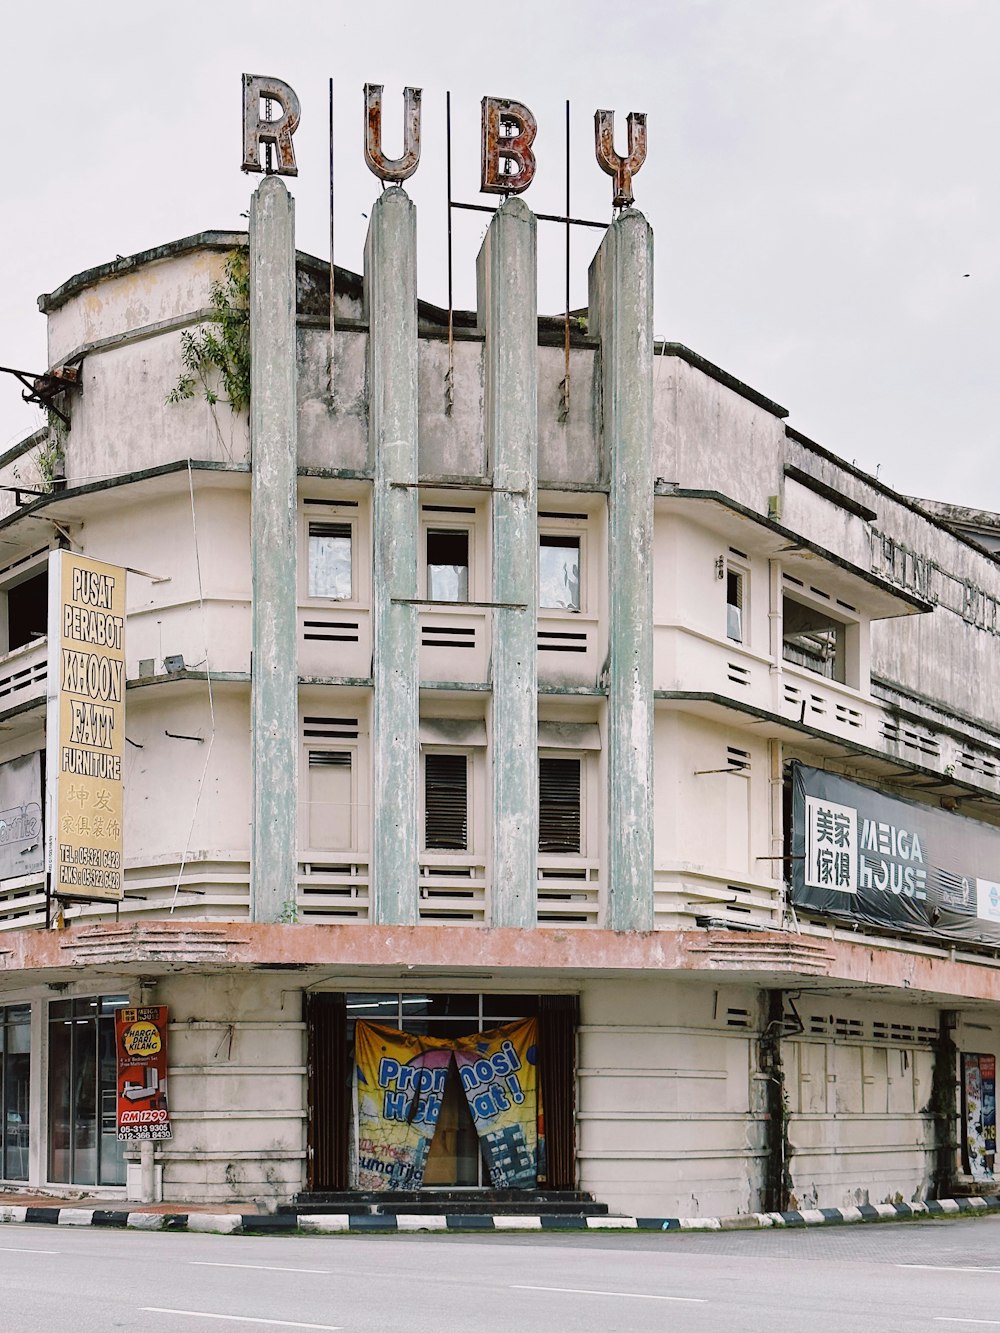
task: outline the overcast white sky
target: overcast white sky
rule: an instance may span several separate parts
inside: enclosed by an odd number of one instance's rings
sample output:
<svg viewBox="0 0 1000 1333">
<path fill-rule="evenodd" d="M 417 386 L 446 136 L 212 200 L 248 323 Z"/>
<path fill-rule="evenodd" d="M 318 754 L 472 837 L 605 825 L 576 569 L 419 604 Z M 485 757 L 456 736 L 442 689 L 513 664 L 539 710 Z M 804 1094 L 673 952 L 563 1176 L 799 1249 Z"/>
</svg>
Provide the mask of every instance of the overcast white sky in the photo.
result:
<svg viewBox="0 0 1000 1333">
<path fill-rule="evenodd" d="M 327 255 L 327 79 L 336 86 L 337 263 L 359 270 L 369 205 L 379 188 L 361 156 L 364 81 L 386 85 L 386 151 L 400 151 L 402 85 L 424 88 L 423 159 L 407 187 L 418 206 L 421 296 L 445 304 L 444 91 L 452 89 L 455 195 L 473 202 L 490 202 L 478 194 L 479 97 L 512 96 L 529 105 L 539 121 L 538 174 L 524 200 L 539 213 L 563 211 L 565 98 L 573 103 L 573 213 L 610 218 L 611 183 L 593 160 L 593 110 L 614 108 L 622 147 L 628 110 L 648 112 L 649 155 L 633 186 L 656 235 L 656 335 L 683 342 L 791 410 L 790 424 L 903 492 L 1000 510 L 998 185 L 1000 14 L 999 0 L 533 0 L 487 5 L 468 0 L 298 1 L 173 0 L 170 5 L 55 0 L 43 8 L 8 6 L 0 59 L 6 106 L 0 259 L 0 364 L 36 371 L 46 366 L 45 329 L 35 298 L 84 268 L 201 230 L 241 227 L 255 178 L 241 175 L 240 73 L 276 74 L 294 86 L 302 102 L 296 195 L 299 248 Z M 456 305 L 474 304 L 474 262 L 485 220 L 456 214 Z M 6 375 L 0 378 L 0 449 L 20 440 L 43 420 Z M 543 313 L 561 310 L 563 262 L 559 229 L 542 224 L 539 298 Z M 600 233 L 579 229 L 574 238 L 572 303 L 586 301 L 586 268 Z"/>
</svg>

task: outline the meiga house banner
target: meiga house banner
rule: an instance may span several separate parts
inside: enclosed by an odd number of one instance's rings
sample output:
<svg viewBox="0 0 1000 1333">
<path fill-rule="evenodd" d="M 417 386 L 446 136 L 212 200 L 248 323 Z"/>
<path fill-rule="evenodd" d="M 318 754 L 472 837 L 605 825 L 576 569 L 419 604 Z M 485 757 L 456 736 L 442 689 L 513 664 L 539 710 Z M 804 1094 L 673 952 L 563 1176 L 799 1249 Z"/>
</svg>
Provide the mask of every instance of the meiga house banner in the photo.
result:
<svg viewBox="0 0 1000 1333">
<path fill-rule="evenodd" d="M 832 917 L 883 927 L 901 933 L 1000 945 L 1000 829 L 979 821 L 881 792 L 834 774 L 795 763 L 792 767 L 792 900 L 794 905 Z"/>
<path fill-rule="evenodd" d="M 438 1039 L 410 1034 L 379 1024 L 358 1021 L 355 1032 L 358 1121 L 358 1188 L 372 1191 L 418 1189 L 422 1186 L 427 1159 L 439 1117 L 442 1097 L 453 1059 L 475 1124 L 492 1183 L 496 1188 L 532 1188 L 537 1182 L 543 1151 L 539 1128 L 541 1110 L 537 1074 L 537 1020 L 530 1019 L 456 1039 Z"/>
</svg>

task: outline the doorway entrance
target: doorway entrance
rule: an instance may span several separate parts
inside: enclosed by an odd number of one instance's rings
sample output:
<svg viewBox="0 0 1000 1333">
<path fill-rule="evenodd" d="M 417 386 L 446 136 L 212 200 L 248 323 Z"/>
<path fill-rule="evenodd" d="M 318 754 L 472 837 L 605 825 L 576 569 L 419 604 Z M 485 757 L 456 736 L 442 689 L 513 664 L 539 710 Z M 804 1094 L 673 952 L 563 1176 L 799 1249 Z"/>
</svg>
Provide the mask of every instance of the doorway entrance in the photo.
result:
<svg viewBox="0 0 1000 1333">
<path fill-rule="evenodd" d="M 310 1166 L 308 1187 L 311 1192 L 358 1189 L 358 1109 L 355 1034 L 359 1021 L 394 1029 L 410 1038 L 455 1042 L 529 1019 L 538 1020 L 537 1062 L 540 1105 L 544 1114 L 544 1154 L 539 1153 L 538 1172 L 531 1175 L 536 1188 L 574 1189 L 575 1038 L 578 1007 L 576 996 L 546 996 L 515 994 L 311 992 L 307 1005 L 311 1073 L 309 1086 Z M 468 1084 L 476 1081 L 467 1071 L 463 1082 L 456 1057 L 448 1062 L 436 1125 L 424 1161 L 421 1189 L 492 1189 L 490 1165 L 470 1109 Z"/>
</svg>

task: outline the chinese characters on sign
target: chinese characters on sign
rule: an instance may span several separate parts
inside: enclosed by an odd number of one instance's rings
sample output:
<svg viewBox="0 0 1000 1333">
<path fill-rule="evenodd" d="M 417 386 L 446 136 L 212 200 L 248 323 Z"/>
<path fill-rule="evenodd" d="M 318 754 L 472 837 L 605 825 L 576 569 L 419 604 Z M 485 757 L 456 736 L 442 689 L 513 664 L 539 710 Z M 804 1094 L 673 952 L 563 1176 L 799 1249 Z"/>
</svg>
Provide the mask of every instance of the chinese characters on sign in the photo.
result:
<svg viewBox="0 0 1000 1333">
<path fill-rule="evenodd" d="M 50 599 L 48 695 L 48 759 L 49 821 L 47 835 L 52 894 L 57 896 L 118 901 L 123 892 L 123 791 L 125 570 L 60 550 L 50 555 L 49 574 Z"/>
<path fill-rule="evenodd" d="M 906 933 L 1000 943 L 1000 883 L 996 878 L 1000 855 L 1000 830 L 991 825 L 878 791 L 835 774 L 792 763 L 791 884 L 795 907 Z"/>
<path fill-rule="evenodd" d="M 172 1137 L 167 1101 L 167 1043 L 168 1009 L 164 1006 L 118 1009 L 115 1019 L 117 1066 L 117 1132 L 119 1140 L 165 1140 Z"/>
<path fill-rule="evenodd" d="M 854 809 L 806 795 L 807 843 L 806 882 L 810 887 L 829 888 L 851 893 L 856 892 L 857 870 L 857 814 Z"/>
</svg>

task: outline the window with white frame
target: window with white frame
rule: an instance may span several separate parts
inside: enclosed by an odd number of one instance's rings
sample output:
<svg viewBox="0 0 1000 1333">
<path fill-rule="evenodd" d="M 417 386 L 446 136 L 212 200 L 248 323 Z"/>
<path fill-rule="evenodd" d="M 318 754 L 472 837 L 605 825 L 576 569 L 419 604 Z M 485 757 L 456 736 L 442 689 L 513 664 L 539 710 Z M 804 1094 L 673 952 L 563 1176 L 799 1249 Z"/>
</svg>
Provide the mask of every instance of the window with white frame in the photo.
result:
<svg viewBox="0 0 1000 1333">
<path fill-rule="evenodd" d="M 356 847 L 359 834 L 357 826 L 358 792 L 358 749 L 359 723 L 357 717 L 305 716 L 302 720 L 303 731 L 302 784 L 305 806 L 302 819 L 302 837 L 308 853 L 344 852 Z"/>
<path fill-rule="evenodd" d="M 746 572 L 735 566 L 731 562 L 726 565 L 726 630 L 727 638 L 737 643 L 746 642 L 745 604 Z"/>
<path fill-rule="evenodd" d="M 350 520 L 310 519 L 307 523 L 307 592 L 309 597 L 348 601 L 354 598 L 353 565 L 354 525 Z"/>
<path fill-rule="evenodd" d="M 321 851 L 349 850 L 353 846 L 354 774 L 354 756 L 351 750 L 310 750 L 307 754 L 308 806 L 307 839 L 310 849 Z"/>
<path fill-rule="evenodd" d="M 581 534 L 568 531 L 542 531 L 539 536 L 539 608 L 578 612 L 582 609 L 581 592 Z"/>
<path fill-rule="evenodd" d="M 469 601 L 470 591 L 470 531 L 468 527 L 449 526 L 445 527 L 429 526 L 425 529 L 426 579 L 426 595 L 429 600 L 460 603 Z"/>
</svg>

